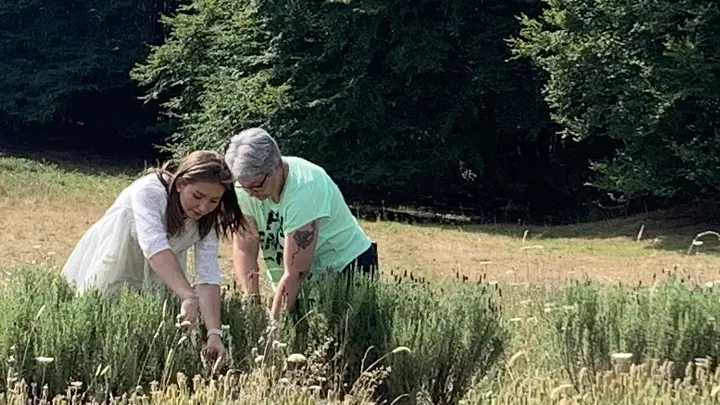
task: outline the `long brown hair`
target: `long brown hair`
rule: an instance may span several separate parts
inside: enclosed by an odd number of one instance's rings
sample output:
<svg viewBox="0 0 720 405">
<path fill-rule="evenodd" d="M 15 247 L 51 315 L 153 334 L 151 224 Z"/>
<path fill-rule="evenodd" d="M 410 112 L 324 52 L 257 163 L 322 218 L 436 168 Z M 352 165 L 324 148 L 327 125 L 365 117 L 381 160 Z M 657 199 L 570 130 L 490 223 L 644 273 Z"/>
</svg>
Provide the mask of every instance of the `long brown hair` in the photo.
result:
<svg viewBox="0 0 720 405">
<path fill-rule="evenodd" d="M 155 172 L 166 189 L 168 196 L 166 215 L 167 231 L 169 236 L 177 235 L 183 229 L 186 217 L 182 208 L 177 187 L 179 181 L 189 184 L 200 182 L 205 182 L 221 184 L 225 189 L 220 202 L 214 210 L 201 218 L 198 222 L 200 238 L 204 238 L 213 228 L 220 234 L 227 237 L 231 234 L 245 229 L 244 218 L 234 190 L 234 178 L 229 168 L 220 154 L 214 151 L 204 150 L 198 150 L 190 153 L 178 163 L 172 160 L 167 162 Z"/>
</svg>

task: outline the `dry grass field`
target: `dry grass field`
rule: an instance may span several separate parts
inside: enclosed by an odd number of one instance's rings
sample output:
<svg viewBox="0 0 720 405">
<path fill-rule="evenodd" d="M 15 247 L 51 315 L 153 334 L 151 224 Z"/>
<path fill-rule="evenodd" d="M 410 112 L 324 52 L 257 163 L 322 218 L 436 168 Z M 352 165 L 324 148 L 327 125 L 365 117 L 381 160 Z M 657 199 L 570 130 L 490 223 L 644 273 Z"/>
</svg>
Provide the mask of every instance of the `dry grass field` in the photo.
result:
<svg viewBox="0 0 720 405">
<path fill-rule="evenodd" d="M 601 282 L 649 283 L 655 273 L 675 269 L 702 282 L 720 278 L 720 259 L 717 239 L 712 236 L 704 237 L 704 245 L 695 247 L 692 255 L 685 254 L 692 240 L 700 232 L 719 229 L 693 213 L 675 210 L 671 212 L 654 212 L 647 215 L 578 225 L 549 227 L 509 225 L 410 225 L 401 223 L 362 221 L 362 226 L 379 243 L 381 260 L 384 271 L 409 271 L 424 277 L 454 277 L 459 273 L 474 279 L 483 275 L 490 280 L 513 282 L 551 281 L 584 275 Z M 143 170 L 142 166 L 114 167 L 106 163 L 69 164 L 67 158 L 40 159 L 36 157 L 22 158 L 0 155 L 0 228 L 2 232 L 0 255 L 0 267 L 7 268 L 30 262 L 48 262 L 60 266 L 82 234 L 109 206 L 118 192 Z M 222 264 L 227 276 L 231 277 L 232 267 L 229 243 L 225 242 L 220 252 Z M 637 235 L 644 225 L 640 241 Z"/>
</svg>

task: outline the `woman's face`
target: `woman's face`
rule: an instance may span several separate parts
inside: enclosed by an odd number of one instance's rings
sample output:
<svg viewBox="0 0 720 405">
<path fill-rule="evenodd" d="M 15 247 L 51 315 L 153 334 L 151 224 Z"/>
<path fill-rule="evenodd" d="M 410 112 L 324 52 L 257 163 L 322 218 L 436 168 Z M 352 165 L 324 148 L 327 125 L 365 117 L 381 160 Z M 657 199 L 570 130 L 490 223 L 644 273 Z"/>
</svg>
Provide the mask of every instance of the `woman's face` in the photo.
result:
<svg viewBox="0 0 720 405">
<path fill-rule="evenodd" d="M 194 220 L 198 220 L 205 215 L 213 211 L 218 206 L 225 191 L 223 185 L 217 183 L 199 182 L 194 183 L 186 183 L 178 185 L 179 197 L 182 209 L 187 217 Z"/>
</svg>

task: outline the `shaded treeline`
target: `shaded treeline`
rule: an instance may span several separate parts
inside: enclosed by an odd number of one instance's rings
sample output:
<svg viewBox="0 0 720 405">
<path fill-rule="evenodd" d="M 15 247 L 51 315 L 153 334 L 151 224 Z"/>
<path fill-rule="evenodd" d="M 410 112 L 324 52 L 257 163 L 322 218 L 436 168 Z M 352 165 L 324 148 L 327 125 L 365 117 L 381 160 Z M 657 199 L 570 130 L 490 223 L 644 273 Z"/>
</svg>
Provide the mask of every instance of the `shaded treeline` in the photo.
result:
<svg viewBox="0 0 720 405">
<path fill-rule="evenodd" d="M 75 1 L 45 0 L 2 1 L 0 5 L 0 109 L 0 140 L 34 149 L 75 149 L 81 155 L 89 151 L 107 154 L 150 156 L 157 153 L 151 143 L 162 142 L 169 128 L 159 120 L 157 105 L 145 105 L 138 99 L 143 93 L 129 77 L 129 70 L 146 56 L 149 45 L 163 43 L 165 29 L 156 16 L 175 9 L 177 0 L 130 0 L 108 1 L 82 0 Z"/>
<path fill-rule="evenodd" d="M 611 2 L 593 5 L 579 0 L 545 3 L 534 0 L 475 1 L 471 0 L 363 0 L 323 1 L 291 0 L 197 0 L 176 5 L 171 1 L 60 2 L 55 0 L 1 1 L 3 73 L 0 103 L 1 137 L 38 146 L 53 144 L 75 149 L 149 156 L 155 143 L 166 143 L 172 153 L 181 154 L 191 148 L 222 148 L 232 130 L 261 124 L 277 135 L 286 153 L 301 155 L 325 166 L 350 200 L 372 204 L 429 206 L 445 210 L 462 210 L 503 221 L 561 222 L 590 219 L 712 196 L 717 188 L 720 107 L 718 6 L 708 0 Z M 158 24 L 158 12 L 170 16 Z"/>
</svg>

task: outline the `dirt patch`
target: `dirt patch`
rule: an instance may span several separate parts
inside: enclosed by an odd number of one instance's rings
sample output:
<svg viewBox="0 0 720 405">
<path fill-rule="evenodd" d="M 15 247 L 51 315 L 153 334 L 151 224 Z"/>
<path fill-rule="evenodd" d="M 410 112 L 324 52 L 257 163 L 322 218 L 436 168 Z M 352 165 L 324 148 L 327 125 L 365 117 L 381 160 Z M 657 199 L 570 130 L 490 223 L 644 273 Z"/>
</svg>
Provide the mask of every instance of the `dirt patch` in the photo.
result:
<svg viewBox="0 0 720 405">
<path fill-rule="evenodd" d="M 2 248 L 0 252 L 0 266 L 13 265 L 41 260 L 50 260 L 60 265 L 64 262 L 74 245 L 86 230 L 104 211 L 104 207 L 81 205 L 71 205 L 61 202 L 53 202 L 42 199 L 35 200 L 23 199 L 12 202 L 0 200 L 0 229 L 3 229 L 2 242 Z"/>
<path fill-rule="evenodd" d="M 381 258 L 386 268 L 402 271 L 407 270 L 426 277 L 467 275 L 472 280 L 484 275 L 491 280 L 516 282 L 561 280 L 571 277 L 587 276 L 598 281 L 607 282 L 621 281 L 626 283 L 651 282 L 654 275 L 660 275 L 663 271 L 674 270 L 704 281 L 720 279 L 720 258 L 713 255 L 697 255 L 687 256 L 678 252 L 652 249 L 652 241 L 637 244 L 623 237 L 599 239 L 522 240 L 522 232 L 516 236 L 511 236 L 479 232 L 404 225 L 389 225 L 381 223 L 365 223 L 364 226 L 379 243 Z"/>
</svg>

